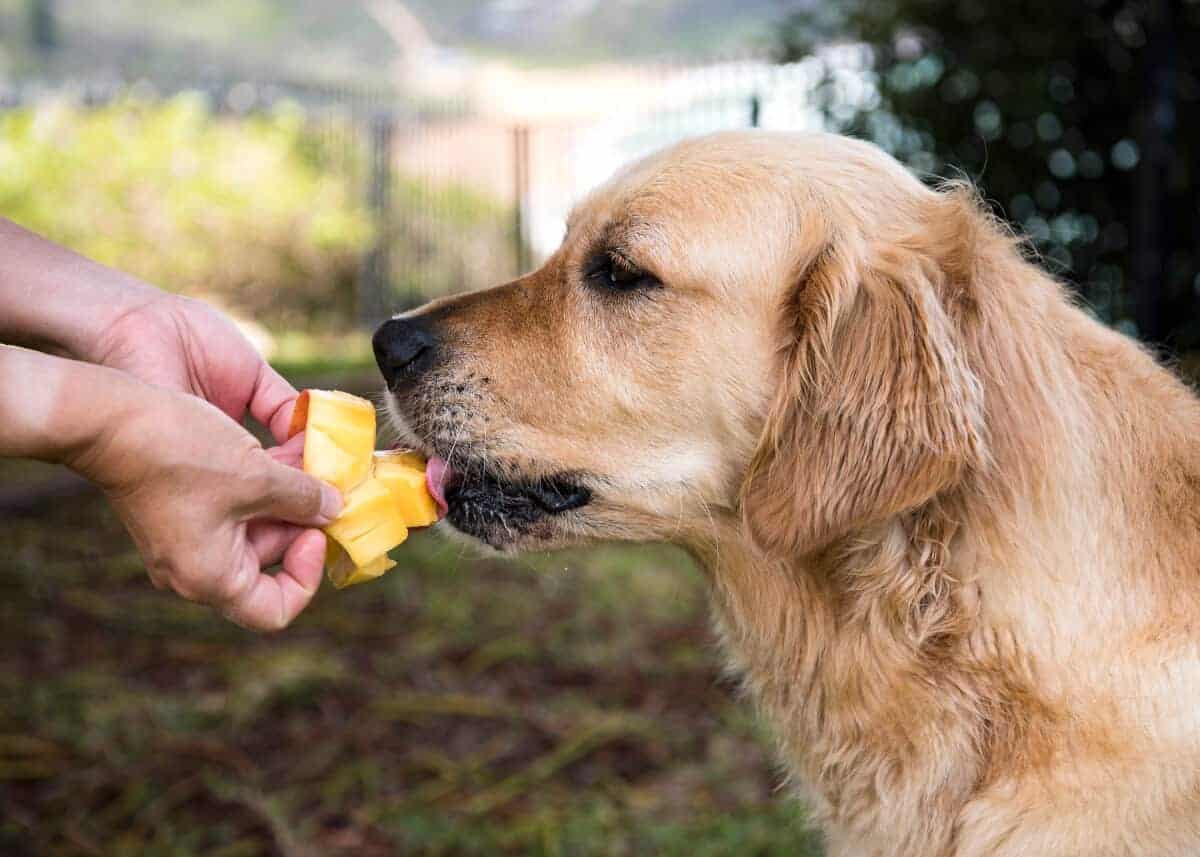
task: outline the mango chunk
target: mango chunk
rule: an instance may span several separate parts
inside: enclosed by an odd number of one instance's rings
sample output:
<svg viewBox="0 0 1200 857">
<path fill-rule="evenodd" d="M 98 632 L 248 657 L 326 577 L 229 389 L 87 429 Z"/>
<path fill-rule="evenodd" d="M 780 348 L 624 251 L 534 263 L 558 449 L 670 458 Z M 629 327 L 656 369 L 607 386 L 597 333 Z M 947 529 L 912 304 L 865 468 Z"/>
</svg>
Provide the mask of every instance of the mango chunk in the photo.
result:
<svg viewBox="0 0 1200 857">
<path fill-rule="evenodd" d="M 377 578 L 395 566 L 386 552 L 407 540 L 408 528 L 427 526 L 438 520 L 438 506 L 427 490 L 424 459 L 416 453 L 404 451 L 374 452 L 375 410 L 369 401 L 338 391 L 307 390 L 298 398 L 289 433 L 306 432 L 303 460 L 303 470 L 334 485 L 342 492 L 345 503 L 340 516 L 324 529 L 328 537 L 325 566 L 330 580 L 338 589 Z"/>
<path fill-rule="evenodd" d="M 376 432 L 376 415 L 374 407 L 369 401 L 339 391 L 305 390 L 299 397 L 293 415 L 290 434 L 306 431 L 303 465 L 305 471 L 335 486 L 345 495 L 369 476 Z"/>
<path fill-rule="evenodd" d="M 337 541 L 346 551 L 357 566 L 367 565 L 407 539 L 408 529 L 393 501 L 391 491 L 379 480 L 372 477 L 345 496 L 345 505 L 340 516 L 325 528 L 326 534 Z"/>
<path fill-rule="evenodd" d="M 334 586 L 340 589 L 377 578 L 385 573 L 396 565 L 386 554 L 363 566 L 357 566 L 343 548 L 334 539 L 329 539 L 326 552 L 325 565 L 328 577 Z"/>
<path fill-rule="evenodd" d="M 429 526 L 438 520 L 439 510 L 427 487 L 424 459 L 412 452 L 396 450 L 375 452 L 373 466 L 373 476 L 384 484 L 392 494 L 393 499 L 407 525 L 411 527 Z"/>
<path fill-rule="evenodd" d="M 332 437 L 324 432 L 312 428 L 306 433 L 303 459 L 303 470 L 335 486 L 344 496 L 365 479 L 371 469 L 369 459 L 364 469 L 362 457 L 351 454 Z"/>
</svg>

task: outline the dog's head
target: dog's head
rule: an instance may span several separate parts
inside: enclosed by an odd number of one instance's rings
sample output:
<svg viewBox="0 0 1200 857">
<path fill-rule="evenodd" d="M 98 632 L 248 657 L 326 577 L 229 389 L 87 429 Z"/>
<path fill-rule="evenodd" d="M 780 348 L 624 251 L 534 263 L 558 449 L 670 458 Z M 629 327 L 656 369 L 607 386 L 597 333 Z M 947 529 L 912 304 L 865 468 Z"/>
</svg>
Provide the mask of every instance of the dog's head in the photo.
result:
<svg viewBox="0 0 1200 857">
<path fill-rule="evenodd" d="M 431 481 L 447 502 L 452 526 L 498 549 L 537 549 L 593 539 L 702 540 L 720 521 L 742 520 L 759 545 L 773 552 L 811 552 L 864 525 L 920 504 L 950 486 L 981 453 L 982 394 L 963 353 L 961 327 L 972 310 L 970 238 L 982 219 L 964 195 L 930 192 L 883 153 L 866 144 L 834 136 L 732 133 L 686 142 L 627 168 L 581 203 L 571 216 L 562 246 L 539 270 L 510 284 L 429 305 L 384 324 L 374 337 L 377 358 L 388 382 L 388 408 L 402 440 L 432 456 Z"/>
</svg>

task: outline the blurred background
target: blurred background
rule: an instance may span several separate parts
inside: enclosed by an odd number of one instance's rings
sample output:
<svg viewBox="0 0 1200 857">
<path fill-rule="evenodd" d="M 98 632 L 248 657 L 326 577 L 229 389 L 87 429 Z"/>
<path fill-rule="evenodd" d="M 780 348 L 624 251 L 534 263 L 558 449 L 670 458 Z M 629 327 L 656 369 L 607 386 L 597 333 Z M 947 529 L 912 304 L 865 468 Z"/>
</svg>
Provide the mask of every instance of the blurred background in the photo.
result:
<svg viewBox="0 0 1200 857">
<path fill-rule="evenodd" d="M 0 0 L 0 214 L 90 256 L 226 309 L 295 385 L 374 391 L 368 331 L 382 317 L 435 296 L 500 283 L 534 266 L 557 245 L 570 204 L 624 162 L 686 136 L 724 128 L 837 129 L 876 141 L 926 179 L 968 177 L 1097 317 L 1155 346 L 1191 373 L 1200 336 L 1200 0 L 1075 0 L 1069 3 L 967 0 L 742 0 L 488 0 Z M 719 668 L 699 574 L 678 551 L 626 545 L 501 563 L 420 534 L 400 549 L 401 568 L 379 582 L 337 594 L 328 589 L 285 635 L 257 638 L 150 586 L 129 541 L 99 498 L 68 475 L 30 462 L 0 462 L 0 852 L 7 854 L 820 854 L 800 807 L 787 799 L 766 738 Z"/>
</svg>

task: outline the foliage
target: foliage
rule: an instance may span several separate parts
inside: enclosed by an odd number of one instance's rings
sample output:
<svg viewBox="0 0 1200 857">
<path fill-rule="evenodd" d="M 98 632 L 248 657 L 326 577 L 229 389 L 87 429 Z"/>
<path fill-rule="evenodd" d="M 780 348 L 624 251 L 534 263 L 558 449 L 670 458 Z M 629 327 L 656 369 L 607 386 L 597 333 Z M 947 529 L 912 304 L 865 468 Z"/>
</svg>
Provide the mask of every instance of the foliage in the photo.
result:
<svg viewBox="0 0 1200 857">
<path fill-rule="evenodd" d="M 391 213 L 380 232 L 367 208 L 366 133 L 348 114 L 309 115 L 284 101 L 267 113 L 215 114 L 200 95 L 191 92 L 166 101 L 127 99 L 97 109 L 58 101 L 0 114 L 0 213 L 85 255 L 177 291 L 210 298 L 275 330 L 337 331 L 355 322 L 361 265 L 377 233 L 389 250 L 391 292 L 380 299 L 386 311 L 419 304 L 434 296 L 493 284 L 513 275 L 512 210 L 486 195 L 455 182 L 434 183 L 403 173 L 394 174 L 388 198 Z"/>
<path fill-rule="evenodd" d="M 493 286 L 517 275 L 514 242 L 514 217 L 511 209 L 471 188 L 455 184 L 429 184 L 412 177 L 401 176 L 395 181 L 392 199 L 393 221 L 386 234 L 390 245 L 393 308 L 409 308 L 436 297 Z"/>
<path fill-rule="evenodd" d="M 243 75 L 332 81 L 378 81 L 402 55 L 395 43 L 368 12 L 369 2 L 334 0 L 104 0 L 104 14 L 97 17 L 95 0 L 55 0 L 63 44 L 51 67 L 85 75 L 98 69 L 118 69 L 125 78 L 145 75 L 160 81 L 184 68 L 184 77 L 198 78 L 214 66 Z M 471 0 L 404 0 L 435 41 L 455 52 L 463 47 L 519 63 L 552 61 L 566 66 L 597 59 L 699 56 L 740 51 L 767 40 L 779 10 L 779 0 L 747 0 L 734 4 L 719 0 L 666 0 L 615 4 L 586 0 L 565 4 L 552 0 L 478 3 Z M 32 0 L 0 0 L 0 18 L 17 15 L 19 8 Z M 0 44 L 0 69 L 6 64 L 4 55 L 16 46 Z M 400 0 L 383 0 L 382 7 Z"/>
<path fill-rule="evenodd" d="M 56 24 L 51 0 L 28 0 L 31 41 L 36 49 L 43 51 L 51 50 L 56 47 L 58 41 Z"/>
<path fill-rule="evenodd" d="M 156 80 L 183 78 L 195 80 L 209 78 L 216 67 L 225 75 L 284 77 L 331 81 L 376 81 L 398 54 L 393 41 L 374 22 L 363 3 L 334 0 L 104 0 L 102 16 L 93 0 L 53 0 L 57 53 L 30 67 L 39 72 L 66 72 L 68 77 L 117 74 L 130 79 L 145 75 Z M 0 0 L 0 25 L 28 18 L 31 4 L 49 10 L 51 0 Z M 0 43 L 0 68 L 24 54 L 28 45 L 11 43 Z M 28 25 L 20 33 L 20 41 L 27 44 Z"/>
<path fill-rule="evenodd" d="M 270 114 L 229 119 L 213 115 L 198 95 L 184 95 L 158 105 L 129 100 L 101 108 L 81 108 L 59 101 L 0 115 L 0 213 L 93 258 L 173 290 L 215 297 L 276 327 L 352 306 L 352 290 L 361 255 L 370 237 L 369 222 L 333 146 L 309 132 L 302 112 L 283 105 Z"/>
<path fill-rule="evenodd" d="M 92 495 L 45 507 L 39 517 L 7 518 L 0 530 L 0 851 L 6 854 L 219 855 L 402 854 L 639 855 L 814 855 L 820 852 L 797 804 L 782 790 L 769 743 L 719 667 L 707 621 L 705 583 L 682 554 L 665 548 L 617 547 L 509 561 L 477 557 L 433 534 L 418 534 L 396 552 L 400 567 L 378 582 L 337 593 L 326 585 L 292 629 L 269 638 L 244 632 L 209 611 L 152 588 L 128 538 L 101 499 Z M 0 488 L 44 475 L 0 461 Z M 342 390 L 374 386 L 374 378 L 321 378 Z"/>
<path fill-rule="evenodd" d="M 1091 0 L 1061 4 L 1024 0 L 999 4 L 972 0 L 852 0 L 846 4 L 809 6 L 792 16 L 781 32 L 781 55 L 789 59 L 814 56 L 826 64 L 827 78 L 819 99 L 836 126 L 874 140 L 923 173 L 940 176 L 965 171 L 1030 236 L 1047 261 L 1081 286 L 1098 313 L 1151 339 L 1193 348 L 1200 342 L 1194 295 L 1200 288 L 1200 12 L 1197 0 Z M 874 95 L 849 101 L 834 69 L 839 54 L 816 46 L 846 41 L 866 46 L 865 75 Z"/>
</svg>

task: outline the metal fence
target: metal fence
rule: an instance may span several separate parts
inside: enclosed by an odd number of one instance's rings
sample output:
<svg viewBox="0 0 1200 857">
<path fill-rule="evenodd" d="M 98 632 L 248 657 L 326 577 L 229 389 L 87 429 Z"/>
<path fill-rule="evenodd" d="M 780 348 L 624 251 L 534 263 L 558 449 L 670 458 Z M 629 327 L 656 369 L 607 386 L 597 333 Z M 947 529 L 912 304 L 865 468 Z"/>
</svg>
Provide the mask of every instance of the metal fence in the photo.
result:
<svg viewBox="0 0 1200 857">
<path fill-rule="evenodd" d="M 441 295 L 477 289 L 513 278 L 535 266 L 558 246 L 571 205 L 623 164 L 685 137 L 729 128 L 819 129 L 828 121 L 813 105 L 813 91 L 822 83 L 819 63 L 776 64 L 759 58 L 705 64 L 622 67 L 607 71 L 606 88 L 618 95 L 607 105 L 569 119 L 509 120 L 475 109 L 468 101 L 417 101 L 395 90 L 314 86 L 301 83 L 200 80 L 159 90 L 145 83 L 34 84 L 0 86 L 0 109 L 68 94 L 82 105 L 100 105 L 130 93 L 145 98 L 166 96 L 183 89 L 200 92 L 221 112 L 235 118 L 268 109 L 285 100 L 302 106 L 313 134 L 332 155 L 327 162 L 369 213 L 372 237 L 353 273 L 354 284 L 329 298 L 354 305 L 341 314 L 366 327 L 393 313 Z M 1103 281 L 1080 286 L 1104 316 Z M 862 87 L 861 79 L 850 75 L 838 85 Z"/>
<path fill-rule="evenodd" d="M 444 293 L 474 289 L 503 281 L 530 269 L 551 253 L 560 241 L 570 206 L 624 163 L 686 137 L 718 130 L 759 126 L 796 129 L 821 127 L 822 118 L 808 107 L 806 94 L 815 82 L 810 67 L 753 60 L 697 66 L 664 66 L 620 69 L 625 85 L 642 89 L 634 107 L 617 106 L 582 119 L 514 123 L 480 116 L 461 105 L 436 112 L 391 112 L 387 127 L 376 127 L 372 194 L 385 242 L 366 282 L 374 294 L 362 294 L 362 305 L 378 311 L 391 300 L 401 308 Z"/>
<path fill-rule="evenodd" d="M 821 119 L 805 107 L 810 74 L 803 66 L 781 66 L 754 60 L 702 66 L 664 66 L 621 69 L 624 83 L 640 92 L 631 109 L 621 106 L 570 120 L 515 122 L 479 114 L 463 101 L 418 104 L 391 90 L 313 86 L 294 83 L 212 80 L 160 88 L 144 83 L 107 82 L 0 85 L 0 109 L 67 97 L 82 106 L 100 106 L 131 95 L 142 100 L 165 98 L 183 91 L 200 92 L 220 115 L 236 118 L 271 109 L 285 100 L 301 106 L 312 134 L 332 156 L 327 163 L 354 191 L 371 217 L 373 236 L 362 257 L 352 295 L 359 324 L 370 325 L 389 314 L 443 294 L 479 288 L 508 280 L 534 266 L 558 245 L 570 206 L 625 162 L 687 136 L 720 129 L 766 125 L 772 127 L 819 127 Z"/>
</svg>

